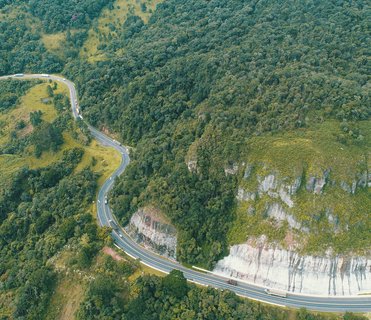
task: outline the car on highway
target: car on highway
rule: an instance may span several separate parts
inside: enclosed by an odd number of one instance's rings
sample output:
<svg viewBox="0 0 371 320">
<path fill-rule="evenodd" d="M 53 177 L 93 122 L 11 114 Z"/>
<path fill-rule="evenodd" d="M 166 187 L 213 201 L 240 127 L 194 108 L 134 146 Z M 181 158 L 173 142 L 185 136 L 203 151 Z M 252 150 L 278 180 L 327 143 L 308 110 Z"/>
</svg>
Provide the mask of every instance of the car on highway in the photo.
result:
<svg viewBox="0 0 371 320">
<path fill-rule="evenodd" d="M 230 279 L 226 281 L 228 282 L 227 283 L 232 285 L 237 286 L 238 284 L 236 280 Z"/>
<path fill-rule="evenodd" d="M 114 221 L 110 219 L 109 222 L 110 226 L 115 230 L 118 230 L 119 228 L 115 221 Z"/>
<path fill-rule="evenodd" d="M 286 298 L 287 296 L 287 292 L 282 290 L 275 289 L 269 288 L 268 288 L 263 291 L 269 295 L 270 295 Z"/>
<path fill-rule="evenodd" d="M 107 197 L 105 197 L 104 202 L 104 204 L 108 204 L 108 200 Z"/>
</svg>

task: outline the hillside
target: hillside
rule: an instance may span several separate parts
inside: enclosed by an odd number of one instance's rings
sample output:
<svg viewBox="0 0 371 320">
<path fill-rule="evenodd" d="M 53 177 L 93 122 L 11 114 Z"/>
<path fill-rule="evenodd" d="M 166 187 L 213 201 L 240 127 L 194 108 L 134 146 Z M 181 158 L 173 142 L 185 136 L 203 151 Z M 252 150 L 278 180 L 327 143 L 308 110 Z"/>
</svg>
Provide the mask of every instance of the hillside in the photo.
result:
<svg viewBox="0 0 371 320">
<path fill-rule="evenodd" d="M 325 294 L 348 295 L 370 288 L 371 230 L 370 164 L 371 146 L 368 5 L 367 1 L 195 0 L 118 0 L 112 1 L 0 0 L 0 75 L 22 72 L 60 73 L 76 83 L 84 119 L 129 147 L 131 163 L 108 196 L 113 212 L 133 238 L 156 251 L 188 266 L 195 265 L 227 275 L 287 290 Z M 84 123 L 72 121 L 66 88 L 61 84 L 37 81 L 0 81 L 0 319 L 241 319 L 365 319 L 352 314 L 338 315 L 317 314 L 272 307 L 240 298 L 231 292 L 201 287 L 186 282 L 182 274 L 175 271 L 166 276 L 139 264 L 126 255 L 116 252 L 107 229 L 97 228 L 95 200 L 98 189 L 121 160 L 117 154 L 92 140 Z"/>
<path fill-rule="evenodd" d="M 35 319 L 43 315 L 48 304 L 50 295 L 56 287 L 58 272 L 49 264 L 51 258 L 72 245 L 75 249 L 75 262 L 71 262 L 70 266 L 81 268 L 88 266 L 96 253 L 100 249 L 104 232 L 98 231 L 92 211 L 92 204 L 98 184 L 108 176 L 119 163 L 119 155 L 90 141 L 85 128 L 76 126 L 71 120 L 66 86 L 55 83 L 41 83 L 37 81 L 24 82 L 12 80 L 1 81 L 1 94 L 2 98 L 0 116 L 1 129 L 0 136 L 0 215 L 1 219 L 0 230 L 1 239 L 0 244 L 0 315 L 3 317 Z M 83 239 L 90 239 L 84 245 Z"/>
<path fill-rule="evenodd" d="M 126 224 L 137 209 L 148 205 L 156 206 L 166 214 L 178 231 L 177 257 L 184 262 L 212 267 L 218 259 L 227 254 L 229 244 L 246 241 L 250 235 L 267 233 L 271 240 L 283 240 L 288 229 L 284 226 L 277 230 L 265 231 L 269 224 L 264 217 L 242 217 L 240 213 L 246 205 L 236 201 L 239 186 L 248 183 L 242 181 L 239 173 L 226 175 L 225 170 L 259 157 L 265 152 L 260 144 L 269 145 L 276 139 L 281 139 L 281 144 L 288 147 L 267 152 L 268 163 L 260 162 L 258 170 L 278 169 L 287 157 L 295 157 L 294 163 L 286 162 L 287 166 L 277 173 L 284 178 L 297 176 L 296 166 L 312 170 L 316 176 L 331 167 L 331 178 L 340 183 L 346 174 L 344 182 L 350 185 L 354 177 L 368 170 L 369 138 L 370 95 L 366 62 L 366 49 L 369 43 L 366 33 L 366 3 L 309 2 L 291 3 L 272 1 L 210 1 L 182 1 L 171 0 L 159 5 L 146 25 L 136 18 L 126 22 L 131 32 L 122 32 L 121 41 L 115 41 L 114 47 L 108 42 L 105 51 L 109 54 L 120 51 L 121 55 L 101 63 L 81 76 L 76 71 L 87 67 L 77 64 L 68 68 L 69 72 L 80 78 L 83 110 L 93 124 L 109 126 L 120 134 L 123 142 L 137 147 L 131 167 L 118 182 L 113 194 L 112 204 L 119 217 Z M 368 189 L 360 188 L 359 194 L 347 195 L 342 209 L 335 213 L 342 224 L 348 224 L 339 237 L 312 239 L 301 251 L 321 253 L 331 248 L 336 252 L 369 252 L 367 226 L 357 232 L 360 221 L 368 221 L 367 203 L 357 209 L 360 198 L 369 201 Z M 305 220 L 316 214 L 310 207 L 311 197 L 304 194 L 297 195 L 299 206 L 293 214 Z M 321 202 L 336 201 L 339 194 L 336 188 L 330 188 Z M 348 222 L 349 208 L 355 211 L 357 217 Z M 315 150 L 308 143 L 316 144 L 324 139 L 324 143 Z M 345 156 L 335 157 L 343 148 L 345 155 L 353 154 L 349 159 Z M 359 163 L 363 172 L 355 172 L 354 163 Z M 259 207 L 264 208 L 268 202 L 261 198 Z M 318 225 L 313 222 L 313 234 Z M 251 148 L 259 142 L 259 149 Z M 354 234 L 359 240 L 353 242 Z M 315 210 L 324 208 L 319 205 Z"/>
<path fill-rule="evenodd" d="M 246 319 L 247 314 L 253 318 L 272 319 L 308 319 L 323 320 L 358 319 L 350 313 L 338 317 L 270 307 L 238 297 L 232 292 L 200 287 L 189 283 L 178 270 L 165 275 L 141 265 L 126 255 L 115 251 L 107 229 L 97 227 L 93 208 L 96 190 L 118 164 L 119 158 L 113 151 L 98 145 L 95 141 L 91 141 L 82 124 L 72 122 L 64 85 L 54 82 L 6 80 L 1 82 L 1 106 L 0 117 L 1 129 L 0 162 L 1 166 L 0 203 L 0 318 L 5 319 L 77 319 L 81 320 L 114 318 L 127 319 L 193 319 L 197 317 L 204 319 Z M 58 144 L 50 144 L 45 127 L 61 140 Z"/>
</svg>

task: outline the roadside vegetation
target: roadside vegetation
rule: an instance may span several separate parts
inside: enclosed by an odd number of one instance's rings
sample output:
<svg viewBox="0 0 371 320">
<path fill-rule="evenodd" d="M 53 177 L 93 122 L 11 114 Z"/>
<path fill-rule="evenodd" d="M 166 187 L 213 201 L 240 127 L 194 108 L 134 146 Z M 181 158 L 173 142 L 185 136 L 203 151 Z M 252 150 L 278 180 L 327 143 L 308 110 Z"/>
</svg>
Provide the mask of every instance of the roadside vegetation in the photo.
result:
<svg viewBox="0 0 371 320">
<path fill-rule="evenodd" d="M 273 239 L 283 239 L 285 229 L 271 229 L 263 220 L 252 220 L 243 215 L 248 208 L 238 206 L 235 198 L 240 176 L 227 174 L 224 169 L 249 158 L 252 162 L 262 158 L 288 175 L 304 161 L 318 161 L 319 165 L 330 162 L 339 177 L 347 179 L 360 155 L 369 153 L 370 93 L 367 59 L 367 5 L 366 1 L 278 2 L 273 0 L 257 1 L 150 0 L 146 1 L 118 0 L 114 1 L 0 0 L 0 75 L 22 72 L 47 73 L 62 73 L 77 83 L 83 112 L 91 124 L 114 133 L 120 141 L 133 147 L 131 164 L 116 184 L 111 196 L 113 209 L 124 225 L 140 206 L 156 205 L 179 231 L 177 256 L 181 262 L 212 268 L 219 259 L 226 255 L 230 244 L 244 241 L 250 235 L 266 233 Z M 116 262 L 100 252 L 103 246 L 110 245 L 109 230 L 98 228 L 95 219 L 95 197 L 99 186 L 117 166 L 121 158 L 112 150 L 103 148 L 91 139 L 84 124 L 72 121 L 66 90 L 61 84 L 1 80 L 0 92 L 0 319 L 248 319 L 365 319 L 354 315 L 318 315 L 302 310 L 292 312 L 241 299 L 232 293 L 187 284 L 182 275 L 176 272 L 162 278 L 127 258 Z M 314 235 L 308 251 L 331 246 L 339 252 L 369 248 L 368 207 L 369 193 L 356 194 L 352 199 L 334 189 L 323 201 L 339 204 L 341 212 L 351 223 L 349 232 L 335 237 L 323 232 L 321 238 Z M 299 207 L 296 215 L 305 215 L 308 207 Z M 196 160 L 196 169 L 188 170 L 189 160 Z M 313 199 L 299 194 L 309 206 Z M 304 157 L 299 159 L 294 152 L 299 150 Z M 313 159 L 314 152 L 322 155 Z"/>
<path fill-rule="evenodd" d="M 4 307 L 0 308 L 0 315 L 18 319 L 39 319 L 45 315 L 50 296 L 56 287 L 57 274 L 55 269 L 48 262 L 66 248 L 73 245 L 75 256 L 69 265 L 82 268 L 89 266 L 96 253 L 100 250 L 108 235 L 104 229 L 99 229 L 90 211 L 96 195 L 98 184 L 118 166 L 120 157 L 113 150 L 105 149 L 93 142 L 82 124 L 75 124 L 71 117 L 69 101 L 66 95 L 67 89 L 64 85 L 54 82 L 5 80 L 1 82 L 1 86 L 3 101 L 0 113 L 0 121 L 2 125 L 0 136 L 0 163 L 1 167 L 0 202 L 0 300 L 4 301 Z"/>
</svg>

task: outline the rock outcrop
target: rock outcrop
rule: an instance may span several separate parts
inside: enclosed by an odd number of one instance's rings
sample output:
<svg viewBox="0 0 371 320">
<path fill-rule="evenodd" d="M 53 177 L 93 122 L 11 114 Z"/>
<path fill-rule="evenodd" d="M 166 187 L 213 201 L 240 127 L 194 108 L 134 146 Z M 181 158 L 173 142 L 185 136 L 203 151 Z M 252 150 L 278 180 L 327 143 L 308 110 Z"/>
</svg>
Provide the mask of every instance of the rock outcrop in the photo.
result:
<svg viewBox="0 0 371 320">
<path fill-rule="evenodd" d="M 257 193 L 255 192 L 251 192 L 245 191 L 242 187 L 238 188 L 237 197 L 238 200 L 242 201 L 255 200 L 257 196 Z"/>
<path fill-rule="evenodd" d="M 273 198 L 279 198 L 289 207 L 293 207 L 294 204 L 291 198 L 291 196 L 296 194 L 301 185 L 302 181 L 302 177 L 301 175 L 294 179 L 293 183 L 288 183 L 277 178 L 277 175 L 272 173 L 263 177 L 257 175 L 258 185 L 258 192 L 260 196 L 267 194 Z"/>
<path fill-rule="evenodd" d="M 160 211 L 151 207 L 144 207 L 146 208 L 141 208 L 136 212 L 132 216 L 129 224 L 125 229 L 132 238 L 137 242 L 157 253 L 158 253 L 169 258 L 176 259 L 177 236 L 175 227 L 168 223 Z"/>
<path fill-rule="evenodd" d="M 229 165 L 224 167 L 224 171 L 226 175 L 236 175 L 238 171 L 239 167 L 238 163 L 232 163 L 234 164 L 229 164 Z"/>
<path fill-rule="evenodd" d="M 300 229 L 301 225 L 293 216 L 287 213 L 286 212 L 281 205 L 277 203 L 273 203 L 272 205 L 269 205 L 266 211 L 267 216 L 274 219 L 278 222 L 287 221 L 290 227 L 296 229 Z"/>
<path fill-rule="evenodd" d="M 369 187 L 370 174 L 366 171 L 359 172 L 355 177 L 351 184 L 341 180 L 340 181 L 330 178 L 331 169 L 323 170 L 321 174 L 314 175 L 309 175 L 305 179 L 303 171 L 297 173 L 296 177 L 292 178 L 283 177 L 272 169 L 271 172 L 264 175 L 253 172 L 254 166 L 250 164 L 246 164 L 245 171 L 243 176 L 241 185 L 238 187 L 236 197 L 239 202 L 250 201 L 250 211 L 254 211 L 255 202 L 267 195 L 270 199 L 264 206 L 264 212 L 260 212 L 265 218 L 272 218 L 278 222 L 287 221 L 290 228 L 306 232 L 311 232 L 307 225 L 309 221 L 301 222 L 295 214 L 296 196 L 300 188 L 305 192 L 318 196 L 322 196 L 326 189 L 324 188 L 337 186 L 351 195 L 355 194 L 356 190 Z M 338 212 L 332 212 L 333 208 L 327 207 L 322 209 L 327 214 L 331 212 L 328 221 L 333 228 L 333 232 L 340 232 L 340 226 Z M 321 212 L 306 212 L 313 217 L 320 216 Z M 267 168 L 263 166 L 263 171 L 269 172 Z M 251 183 L 246 186 L 245 181 L 249 181 Z"/>
<path fill-rule="evenodd" d="M 308 256 L 299 255 L 294 249 L 290 250 L 284 249 L 277 244 L 269 244 L 264 236 L 257 239 L 251 239 L 244 244 L 236 245 L 232 246 L 229 255 L 217 263 L 214 272 L 226 276 L 236 277 L 251 282 L 269 287 L 277 288 L 294 292 L 327 295 L 354 295 L 361 291 L 371 291 L 371 259 L 364 257 L 337 256 L 333 257 L 329 253 L 323 256 Z"/>
<path fill-rule="evenodd" d="M 370 177 L 369 171 L 363 169 L 352 176 L 348 175 L 348 181 L 343 181 L 331 172 L 330 168 L 323 170 L 317 168 L 314 173 L 310 173 L 304 167 L 291 173 L 291 178 L 286 177 L 279 172 L 260 162 L 251 164 L 246 164 L 244 173 L 237 191 L 236 197 L 242 208 L 241 214 L 254 215 L 254 221 L 264 221 L 265 225 L 269 224 L 273 228 L 281 228 L 286 234 L 285 240 L 290 239 L 279 243 L 274 241 L 268 242 L 265 236 L 257 238 L 250 237 L 246 243 L 235 245 L 231 247 L 229 255 L 217 263 L 214 271 L 223 275 L 235 277 L 270 287 L 302 293 L 340 295 L 354 295 L 360 291 L 367 290 L 371 292 L 371 248 L 363 248 L 364 256 L 353 255 L 348 249 L 345 255 L 331 255 L 331 246 L 321 248 L 318 252 L 326 252 L 318 256 L 304 255 L 298 254 L 304 250 L 308 239 L 312 239 L 311 232 L 327 232 L 330 238 L 334 235 L 341 237 L 349 236 L 351 225 L 359 222 L 350 222 L 348 214 L 357 196 L 364 194 L 364 188 L 370 187 Z M 368 220 L 368 213 L 362 205 L 360 211 L 355 211 L 358 216 Z M 344 205 L 338 205 L 339 199 L 344 199 Z M 332 198 L 331 193 L 336 194 Z"/>
</svg>

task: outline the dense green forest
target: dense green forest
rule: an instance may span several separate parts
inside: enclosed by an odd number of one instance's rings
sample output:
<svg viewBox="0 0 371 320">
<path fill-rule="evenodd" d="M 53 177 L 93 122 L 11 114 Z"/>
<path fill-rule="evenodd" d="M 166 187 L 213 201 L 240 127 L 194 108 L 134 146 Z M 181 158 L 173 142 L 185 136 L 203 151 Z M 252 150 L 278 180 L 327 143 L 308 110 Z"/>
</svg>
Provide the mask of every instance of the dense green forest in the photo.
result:
<svg viewBox="0 0 371 320">
<path fill-rule="evenodd" d="M 66 0 L 62 1 L 54 0 L 48 0 L 40 2 L 36 0 L 30 0 L 29 5 L 30 11 L 34 16 L 38 17 L 42 20 L 44 28 L 46 32 L 54 32 L 68 29 L 69 28 L 75 28 L 88 27 L 92 19 L 93 19 L 99 15 L 103 7 L 109 4 L 112 4 L 112 1 L 102 0 L 93 1 L 89 0 Z"/>
<path fill-rule="evenodd" d="M 113 1 L 93 1 L 89 0 L 83 1 L 54 1 L 52 0 L 44 1 L 2 0 L 0 4 L 0 75 L 22 72 L 47 73 L 52 73 L 61 72 L 65 64 L 71 59 L 76 59 L 78 55 L 78 51 L 87 37 L 87 33 L 93 19 L 97 17 L 105 6 L 110 6 Z M 45 43 L 42 38 L 44 34 L 54 33 L 61 31 L 66 31 L 62 52 L 54 52 L 47 49 Z"/>
<path fill-rule="evenodd" d="M 55 287 L 57 274 L 47 262 L 52 257 L 68 244 L 77 247 L 77 252 L 74 264 L 80 267 L 87 267 L 96 253 L 101 248 L 105 235 L 99 236 L 98 227 L 86 207 L 94 200 L 97 186 L 97 175 L 88 167 L 77 173 L 75 169 L 82 159 L 84 152 L 82 148 L 75 147 L 64 150 L 60 159 L 40 168 L 31 169 L 24 164 L 0 190 L 0 292 L 1 300 L 5 299 L 7 293 L 15 297 L 13 304 L 13 319 L 39 319 L 44 316 L 51 294 Z M 52 123 L 44 120 L 41 111 L 31 112 L 28 123 L 23 118 L 15 126 L 16 130 L 10 134 L 9 141 L 1 146 L 2 166 L 7 167 L 12 155 L 29 156 L 29 152 L 33 148 L 35 157 L 39 157 L 46 151 L 55 153 L 64 142 L 62 135 L 63 130 L 75 130 L 71 124 L 70 115 L 65 103 L 69 101 L 61 94 L 55 94 L 50 86 L 48 92 L 53 95 L 53 104 L 59 108 L 58 115 Z M 2 116 L 18 105 L 20 97 L 37 82 L 1 81 L 2 101 Z M 17 133 L 32 124 L 32 131 L 21 136 Z M 79 244 L 82 238 L 88 238 L 89 242 L 85 245 Z M 4 307 L 3 302 L 0 309 Z"/>
<path fill-rule="evenodd" d="M 310 126 L 309 118 L 321 123 L 326 119 L 354 122 L 370 117 L 370 95 L 366 85 L 368 78 L 367 70 L 366 3 L 362 1 L 355 2 L 317 1 L 290 2 L 274 1 L 181 1 L 171 0 L 160 4 L 146 26 L 138 18 L 127 20 L 123 32 L 105 47 L 113 58 L 92 66 L 86 66 L 77 61 L 69 64 L 66 69 L 71 77 L 79 79 L 83 110 L 93 125 L 107 125 L 120 134 L 123 141 L 136 147 L 131 166 L 119 180 L 113 193 L 113 208 L 124 224 L 138 207 L 150 203 L 157 205 L 169 216 L 179 232 L 178 256 L 180 260 L 212 267 L 215 261 L 227 252 L 226 234 L 235 217 L 235 202 L 236 178 L 225 176 L 223 167 L 242 157 L 249 137 L 269 133 L 276 133 Z M 199 141 L 195 151 L 199 174 L 189 173 L 185 161 L 189 148 L 195 141 Z M 124 54 L 114 58 L 114 53 L 124 47 Z"/>
<path fill-rule="evenodd" d="M 58 72 L 62 70 L 63 66 L 61 59 L 54 54 L 47 51 L 41 41 L 39 33 L 30 29 L 26 19 L 26 14 L 22 13 L 15 18 L 11 17 L 4 19 L 0 19 L 0 74 L 3 75 L 25 71 L 54 72 Z"/>
<path fill-rule="evenodd" d="M 62 73 L 77 84 L 84 115 L 92 125 L 111 129 L 124 144 L 132 145 L 131 164 L 117 181 L 110 198 L 113 209 L 123 225 L 140 206 L 153 205 L 161 209 L 178 230 L 177 258 L 182 262 L 213 268 L 216 261 L 228 253 L 228 235 L 237 219 L 236 191 L 239 176 L 225 174 L 224 168 L 245 157 L 250 151 L 246 146 L 253 138 L 307 129 L 331 119 L 343 133 L 331 138 L 350 144 L 367 147 L 357 123 L 369 120 L 371 113 L 368 52 L 369 44 L 366 1 L 200 0 L 164 0 L 146 21 L 135 15 L 133 6 L 119 24 L 105 22 L 109 34 L 102 35 L 96 21 L 104 8 L 115 12 L 122 1 L 0 0 L 0 75 L 22 72 L 47 73 Z M 108 230 L 98 228 L 91 209 L 97 191 L 99 175 L 94 168 L 95 159 L 85 161 L 90 138 L 83 124 L 73 125 L 67 98 L 50 82 L 46 98 L 56 109 L 56 117 L 47 122 L 45 113 L 37 110 L 18 120 L 9 133 L 2 117 L 16 108 L 22 96 L 38 82 L 0 81 L 0 133 L 7 137 L 0 141 L 0 155 L 15 171 L 0 190 L 0 319 L 47 319 L 56 293 L 74 269 L 90 275 L 88 279 L 76 281 L 83 288 L 75 315 L 79 319 L 284 319 L 295 314 L 238 298 L 231 292 L 198 287 L 190 284 L 176 271 L 165 277 L 144 274 L 139 264 L 128 260 L 115 261 L 98 253 L 108 241 Z M 89 63 L 81 52 L 91 32 L 96 32 L 100 41 L 98 48 L 103 57 L 99 62 Z M 340 316 L 315 315 L 300 309 L 295 319 L 364 319 L 351 314 Z M 36 167 L 11 165 L 12 158 L 22 156 L 46 162 Z M 361 241 L 347 242 L 342 250 L 356 250 L 369 236 L 361 233 Z M 70 274 L 62 274 L 53 261 L 69 252 L 64 265 Z M 189 158 L 197 158 L 197 172 L 187 169 Z M 135 1 L 141 12 L 148 12 L 145 1 Z"/>
<path fill-rule="evenodd" d="M 85 201 L 93 201 L 96 186 L 94 182 L 95 178 L 91 171 L 87 170 L 77 175 L 71 175 L 74 168 L 80 160 L 82 155 L 82 150 L 74 149 L 65 153 L 62 160 L 41 170 L 32 170 L 24 169 L 15 177 L 11 186 L 2 194 L 0 202 L 2 224 L 0 228 L 1 239 L 0 272 L 3 279 L 2 284 L 2 290 L 17 289 L 18 295 L 14 314 L 14 318 L 21 318 L 36 319 L 39 314 L 43 314 L 54 286 L 56 276 L 52 269 L 46 266 L 46 261 L 58 252 L 62 247 L 68 243 L 78 242 L 83 235 L 88 236 L 90 240 L 88 246 L 80 248 L 76 258 L 79 265 L 84 266 L 89 263 L 94 251 L 99 247 L 99 241 L 97 227 L 90 214 L 85 211 Z"/>
<path fill-rule="evenodd" d="M 95 319 L 103 319 L 110 316 L 117 319 L 129 320 L 133 319 L 142 320 L 212 320 L 216 319 L 231 320 L 261 319 L 268 320 L 283 320 L 288 318 L 289 312 L 247 301 L 238 297 L 230 291 L 219 291 L 212 288 L 201 288 L 188 283 L 180 271 L 174 270 L 164 277 L 148 275 L 137 278 L 132 287 L 120 286 L 115 282 L 116 277 L 131 271 L 130 267 L 120 263 L 115 265 L 110 258 L 105 263 L 106 269 L 113 270 L 108 274 L 99 275 L 90 285 L 76 319 L 86 320 Z M 342 317 L 311 314 L 304 310 L 300 310 L 295 315 L 297 320 L 366 320 L 348 312 Z M 123 303 L 119 296 L 123 293 L 130 294 L 131 298 Z"/>
</svg>

